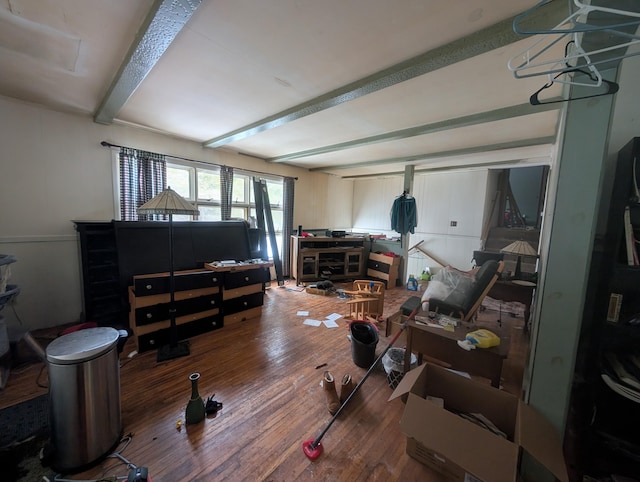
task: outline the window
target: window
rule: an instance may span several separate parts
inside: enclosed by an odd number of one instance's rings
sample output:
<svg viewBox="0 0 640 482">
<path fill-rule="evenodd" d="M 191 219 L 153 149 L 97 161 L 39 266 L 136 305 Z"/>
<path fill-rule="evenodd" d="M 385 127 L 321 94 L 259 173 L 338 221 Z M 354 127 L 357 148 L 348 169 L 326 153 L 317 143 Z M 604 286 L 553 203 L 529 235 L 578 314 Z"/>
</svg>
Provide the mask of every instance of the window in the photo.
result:
<svg viewBox="0 0 640 482">
<path fill-rule="evenodd" d="M 114 208 L 119 220 L 138 220 L 137 208 L 158 194 L 167 187 L 171 188 L 198 208 L 200 214 L 196 217 L 188 215 L 176 215 L 172 218 L 176 221 L 202 220 L 207 221 L 218 221 L 224 218 L 244 219 L 252 226 L 256 226 L 257 220 L 253 181 L 254 172 L 238 170 L 228 166 L 218 166 L 185 159 L 169 158 L 165 155 L 120 146 L 120 153 L 114 156 L 114 176 L 117 180 L 114 184 Z M 260 174 L 259 177 L 266 182 L 278 251 L 281 259 L 284 277 L 290 275 L 289 258 L 289 243 L 283 242 L 293 233 L 293 230 L 294 178 Z M 270 253 L 271 241 L 267 236 L 267 248 Z M 152 219 L 167 219 L 155 214 Z M 231 181 L 230 189 L 223 188 Z M 220 182 L 226 179 L 227 183 Z"/>
<path fill-rule="evenodd" d="M 220 170 L 216 167 L 202 167 L 169 159 L 167 163 L 167 185 L 197 206 L 200 214 L 196 219 L 207 221 L 218 221 L 222 219 L 222 195 L 220 185 Z M 247 220 L 252 227 L 257 219 L 253 185 L 253 174 L 234 169 L 231 211 L 231 218 Z M 267 178 L 260 176 L 266 181 L 277 243 L 279 252 L 282 253 L 283 217 L 283 180 L 279 178 Z M 192 216 L 174 216 L 174 220 L 190 220 Z"/>
</svg>

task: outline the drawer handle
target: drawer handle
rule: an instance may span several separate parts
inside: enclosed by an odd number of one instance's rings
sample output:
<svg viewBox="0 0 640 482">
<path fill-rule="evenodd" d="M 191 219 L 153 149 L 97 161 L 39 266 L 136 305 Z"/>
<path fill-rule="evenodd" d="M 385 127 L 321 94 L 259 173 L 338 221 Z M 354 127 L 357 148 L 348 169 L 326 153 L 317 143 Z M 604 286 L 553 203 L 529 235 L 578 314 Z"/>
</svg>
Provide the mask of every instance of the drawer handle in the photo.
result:
<svg viewBox="0 0 640 482">
<path fill-rule="evenodd" d="M 211 324 L 213 325 L 211 326 L 215 326 L 213 327 L 217 326 L 217 322 L 215 321 L 214 320 Z"/>
<path fill-rule="evenodd" d="M 153 313 L 147 313 L 146 316 L 147 319 L 151 319 L 153 315 L 151 314 Z"/>
<path fill-rule="evenodd" d="M 247 306 L 248 304 L 245 300 L 243 303 L 244 306 Z"/>
<path fill-rule="evenodd" d="M 144 287 L 148 290 L 152 289 L 152 285 L 150 284 L 148 284 Z"/>
<path fill-rule="evenodd" d="M 244 279 L 246 280 L 244 281 L 249 281 L 249 277 L 247 276 L 246 275 Z"/>
<path fill-rule="evenodd" d="M 212 280 L 214 283 L 218 281 L 216 277 L 213 277 Z"/>
<path fill-rule="evenodd" d="M 211 305 L 215 305 L 215 300 L 211 300 L 210 303 Z"/>
<path fill-rule="evenodd" d="M 150 345 L 155 345 L 155 341 L 154 339 L 150 339 L 149 342 Z"/>
</svg>

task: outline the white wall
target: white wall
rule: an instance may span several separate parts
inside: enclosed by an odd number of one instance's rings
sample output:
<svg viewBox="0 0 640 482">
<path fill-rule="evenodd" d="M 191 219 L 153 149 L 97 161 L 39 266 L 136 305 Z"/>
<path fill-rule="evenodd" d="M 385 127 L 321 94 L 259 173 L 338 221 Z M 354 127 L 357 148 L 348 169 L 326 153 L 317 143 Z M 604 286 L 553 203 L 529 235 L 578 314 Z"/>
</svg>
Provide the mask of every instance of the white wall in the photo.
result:
<svg viewBox="0 0 640 482">
<path fill-rule="evenodd" d="M 272 164 L 220 150 L 204 149 L 199 143 L 176 139 L 148 131 L 120 125 L 106 126 L 94 123 L 90 117 L 61 113 L 6 98 L 0 97 L 0 240 L 0 253 L 17 255 L 18 261 L 11 266 L 12 272 L 10 283 L 17 284 L 21 290 L 13 307 L 27 330 L 78 321 L 81 313 L 81 281 L 77 239 L 72 220 L 109 220 L 115 218 L 112 177 L 112 150 L 100 146 L 101 141 L 197 160 L 280 175 L 297 177 L 294 216 L 294 224 L 327 226 L 346 223 L 349 219 L 334 207 L 341 202 L 350 207 L 351 183 L 340 182 L 324 174 L 314 173 L 280 164 Z M 7 307 L 1 312 L 10 325 L 19 323 L 11 308 Z"/>
<path fill-rule="evenodd" d="M 336 176 L 327 176 L 328 186 L 328 195 L 326 200 L 328 228 L 340 230 L 351 230 L 353 225 L 353 201 L 354 181 L 342 179 Z"/>
<path fill-rule="evenodd" d="M 489 170 L 478 170 L 474 171 L 454 171 L 429 174 L 419 174 L 415 176 L 412 192 L 417 204 L 417 226 L 414 234 L 410 235 L 407 244 L 408 248 L 423 240 L 421 246 L 443 261 L 460 269 L 470 269 L 473 251 L 480 248 L 484 220 L 489 210 L 489 201 L 486 193 L 494 191 L 488 189 Z M 353 225 L 354 231 L 385 234 L 389 237 L 398 237 L 399 233 L 391 230 L 390 221 L 390 212 L 394 199 L 402 193 L 404 184 L 402 176 L 370 179 L 359 179 L 354 181 L 353 199 Z M 434 272 L 440 268 L 439 264 L 419 251 L 413 250 L 409 255 L 407 262 L 407 274 L 419 274 L 427 265 Z M 451 221 L 455 221 L 457 226 L 451 227 Z"/>
<path fill-rule="evenodd" d="M 391 230 L 391 209 L 395 198 L 403 193 L 403 176 L 390 176 L 390 177 L 359 179 L 354 181 L 353 192 L 353 231 L 374 234 L 384 234 L 388 237 L 398 237 L 399 233 Z"/>
<path fill-rule="evenodd" d="M 410 236 L 409 247 L 421 242 L 420 247 L 431 253 L 441 261 L 462 270 L 470 270 L 473 251 L 480 248 L 485 212 L 488 177 L 488 170 L 455 171 L 415 175 L 413 192 L 418 204 L 418 223 L 414 234 Z M 425 267 L 429 267 L 433 273 L 441 268 L 440 264 L 417 249 L 409 253 L 407 268 L 407 274 L 420 274 Z"/>
</svg>

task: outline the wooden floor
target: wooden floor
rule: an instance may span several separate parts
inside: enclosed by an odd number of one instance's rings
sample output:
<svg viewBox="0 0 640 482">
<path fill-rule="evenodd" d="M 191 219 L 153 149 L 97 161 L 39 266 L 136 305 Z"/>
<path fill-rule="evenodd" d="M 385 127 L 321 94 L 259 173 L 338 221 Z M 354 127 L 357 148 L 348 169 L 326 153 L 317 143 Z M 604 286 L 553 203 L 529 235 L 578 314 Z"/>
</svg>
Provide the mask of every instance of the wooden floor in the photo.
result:
<svg viewBox="0 0 640 482">
<path fill-rule="evenodd" d="M 295 282 L 288 282 L 284 287 L 267 288 L 262 318 L 243 322 L 192 339 L 190 356 L 158 364 L 154 351 L 126 358 L 135 348 L 132 340 L 127 341 L 121 357 L 121 407 L 125 434 L 133 434 L 132 441 L 121 454 L 136 465 L 147 466 L 154 482 L 237 480 L 289 481 L 293 480 L 348 481 L 368 480 L 439 481 L 439 476 L 405 454 L 405 439 L 398 424 L 404 407 L 402 400 L 386 401 L 392 392 L 383 369 L 373 372 L 323 438 L 324 453 L 317 461 L 310 461 L 302 452 L 302 441 L 316 437 L 330 419 L 320 384 L 323 370 L 328 369 L 338 378 L 349 372 L 357 382 L 367 372 L 353 363 L 345 320 L 340 318 L 338 328 L 303 326 L 304 317 L 297 316 L 298 310 L 308 310 L 310 318 L 321 319 L 332 313 L 347 314 L 346 302 L 335 296 L 319 296 L 296 290 Z M 502 387 L 519 395 L 528 341 L 521 318 L 514 318 L 502 313 L 503 327 L 511 335 L 511 350 L 503 371 Z M 35 380 L 47 384 L 46 370 L 39 376 L 42 364 L 34 364 L 11 374 L 7 386 L 0 393 L 0 409 L 48 391 L 39 387 Z M 223 410 L 199 424 L 176 430 L 176 422 L 184 419 L 184 412 L 191 390 L 188 376 L 200 372 L 200 394 L 205 397 L 215 394 L 215 399 L 223 403 Z M 108 459 L 93 469 L 69 478 L 94 479 L 110 475 L 126 475 L 126 468 L 114 459 Z M 385 291 L 385 315 L 389 316 L 413 293 L 399 287 Z M 484 310 L 477 322 L 497 329 L 498 312 Z M 381 354 L 389 339 L 382 335 L 376 351 Z M 327 368 L 315 369 L 325 362 Z"/>
</svg>

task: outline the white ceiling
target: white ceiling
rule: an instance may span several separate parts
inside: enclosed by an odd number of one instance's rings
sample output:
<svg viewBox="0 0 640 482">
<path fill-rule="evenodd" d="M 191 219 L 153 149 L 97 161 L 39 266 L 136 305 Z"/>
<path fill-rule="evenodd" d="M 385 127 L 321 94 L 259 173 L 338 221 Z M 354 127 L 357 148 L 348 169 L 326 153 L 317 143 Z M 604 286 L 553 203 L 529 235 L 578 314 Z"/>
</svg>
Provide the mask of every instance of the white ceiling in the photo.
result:
<svg viewBox="0 0 640 482">
<path fill-rule="evenodd" d="M 420 169 L 514 161 L 549 162 L 561 105 L 530 107 L 528 97 L 545 83 L 546 77 L 516 79 L 507 68 L 507 60 L 527 49 L 533 39 L 515 35 L 511 28 L 511 18 L 536 4 L 537 0 L 168 0 L 0 0 L 0 94 L 66 111 L 88 113 L 103 123 L 120 122 L 143 127 L 204 143 L 241 130 L 238 138 L 216 147 L 346 177 L 401 171 L 410 163 Z M 537 22 L 550 27 L 568 15 L 567 1 L 553 2 Z M 278 126 L 270 128 L 262 121 L 273 116 Z M 132 61 L 128 52 L 142 42 Z M 255 124 L 255 133 L 242 133 Z M 141 65 L 151 67 L 148 75 Z"/>
</svg>

